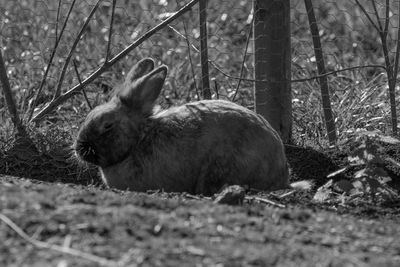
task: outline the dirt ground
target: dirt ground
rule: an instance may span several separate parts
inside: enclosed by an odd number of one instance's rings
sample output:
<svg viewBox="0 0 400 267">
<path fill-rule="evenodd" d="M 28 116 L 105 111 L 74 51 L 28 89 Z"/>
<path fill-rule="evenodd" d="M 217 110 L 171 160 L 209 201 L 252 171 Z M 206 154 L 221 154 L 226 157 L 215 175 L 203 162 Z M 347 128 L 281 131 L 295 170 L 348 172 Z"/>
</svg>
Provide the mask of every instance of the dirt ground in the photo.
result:
<svg viewBox="0 0 400 267">
<path fill-rule="evenodd" d="M 158 192 L 139 193 L 110 190 L 100 186 L 69 183 L 58 177 L 51 177 L 46 181 L 16 177 L 9 175 L 0 175 L 0 266 L 216 266 L 400 266 L 400 200 L 386 204 L 376 204 L 365 202 L 350 204 L 315 203 L 311 201 L 314 192 L 299 192 L 283 199 L 264 193 L 258 193 L 257 197 L 271 200 L 277 205 L 272 205 L 252 199 L 255 195 L 249 193 L 243 205 L 233 206 L 213 203 L 212 199 L 189 195 Z M 320 153 L 311 149 L 286 147 L 291 166 L 293 180 L 314 179 L 318 184 L 322 184 L 325 176 L 341 166 L 345 158 L 343 154 L 332 152 Z M 398 148 L 388 148 L 386 152 L 391 155 L 396 155 Z M 393 169 L 392 176 L 398 181 L 398 174 Z"/>
</svg>

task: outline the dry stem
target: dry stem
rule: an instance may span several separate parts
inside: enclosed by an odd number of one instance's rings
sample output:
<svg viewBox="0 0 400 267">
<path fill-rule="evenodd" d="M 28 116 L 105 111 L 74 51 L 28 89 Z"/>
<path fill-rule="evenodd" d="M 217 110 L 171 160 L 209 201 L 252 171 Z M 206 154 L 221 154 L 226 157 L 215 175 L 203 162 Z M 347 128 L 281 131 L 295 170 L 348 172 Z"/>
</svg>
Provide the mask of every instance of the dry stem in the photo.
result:
<svg viewBox="0 0 400 267">
<path fill-rule="evenodd" d="M 173 15 L 156 26 L 151 29 L 138 39 L 118 54 L 108 61 L 107 61 L 79 84 L 76 85 L 67 91 L 51 101 L 34 116 L 30 121 L 33 122 L 37 122 L 52 111 L 58 106 L 77 93 L 83 88 L 94 80 L 117 62 L 127 55 L 135 48 L 148 39 L 157 32 L 189 10 L 200 0 L 192 0 L 184 6 Z"/>
<path fill-rule="evenodd" d="M 56 88 L 56 89 L 53 100 L 60 96 L 61 92 L 61 88 L 63 83 L 65 74 L 67 70 L 69 63 L 79 41 L 80 41 L 81 37 L 85 31 L 91 19 L 95 13 L 99 5 L 102 0 L 98 0 L 96 4 L 92 9 L 90 13 L 86 19 L 73 43 L 73 44 L 66 59 L 65 60 Z"/>
<path fill-rule="evenodd" d="M 61 30 L 59 36 L 58 33 L 59 15 L 61 7 L 61 0 L 59 2 L 59 3 L 57 11 L 56 26 L 56 33 L 55 35 L 56 39 L 54 47 L 51 53 L 49 61 L 47 65 L 39 87 L 32 102 L 33 104 L 31 105 L 28 117 L 29 122 L 31 120 L 40 95 L 42 91 L 47 78 L 47 76 L 51 66 L 57 49 L 62 36 L 64 32 L 72 10 L 75 4 L 76 0 L 73 0 L 67 14 L 66 19 L 65 19 Z"/>
<path fill-rule="evenodd" d="M 41 241 L 34 239 L 30 237 L 18 226 L 9 218 L 5 214 L 0 213 L 0 220 L 4 222 L 7 225 L 14 231 L 22 238 L 36 247 L 42 249 L 48 249 L 65 254 L 72 256 L 81 258 L 90 261 L 95 262 L 100 265 L 107 266 L 119 266 L 118 262 L 113 261 L 91 254 L 80 251 L 69 247 L 56 245 Z"/>
<path fill-rule="evenodd" d="M 264 198 L 252 196 L 246 196 L 245 199 L 248 200 L 254 200 L 267 204 L 281 208 L 286 208 L 286 206 L 282 204 L 274 202 L 274 201 Z"/>
</svg>

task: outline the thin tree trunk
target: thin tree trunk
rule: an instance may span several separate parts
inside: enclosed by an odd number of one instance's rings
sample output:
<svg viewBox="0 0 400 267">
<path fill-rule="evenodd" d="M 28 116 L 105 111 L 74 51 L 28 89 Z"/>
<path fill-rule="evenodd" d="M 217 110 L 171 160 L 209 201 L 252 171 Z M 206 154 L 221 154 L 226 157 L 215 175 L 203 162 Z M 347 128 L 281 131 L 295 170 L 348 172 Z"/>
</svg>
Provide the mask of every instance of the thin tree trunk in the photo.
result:
<svg viewBox="0 0 400 267">
<path fill-rule="evenodd" d="M 255 66 L 255 80 L 268 80 L 268 82 L 255 82 L 255 110 L 269 121 L 273 128 L 279 132 L 284 142 L 291 142 L 291 130 L 292 124 L 291 115 L 292 111 L 291 100 L 291 87 L 290 83 L 291 75 L 291 53 L 290 30 L 290 0 L 254 0 L 254 14 L 253 27 Z"/>
<path fill-rule="evenodd" d="M 0 53 L 0 78 L 3 89 L 8 110 L 10 114 L 11 118 L 12 121 L 17 130 L 17 133 L 21 136 L 27 136 L 26 131 L 22 124 L 22 123 L 18 114 L 17 108 L 13 97 L 12 92 L 7 75 L 6 69 L 2 56 L 1 51 Z"/>
<path fill-rule="evenodd" d="M 335 144 L 337 138 L 336 135 L 336 129 L 335 125 L 334 118 L 331 106 L 327 76 L 323 76 L 319 78 L 321 90 L 322 104 L 328 138 L 331 145 Z M 311 0 L 305 0 L 305 4 L 307 12 L 309 23 L 313 41 L 314 49 L 318 71 L 318 75 L 322 75 L 326 73 L 325 65 L 323 55 L 322 47 L 319 35 L 319 31 L 314 12 L 312 2 Z"/>
<path fill-rule="evenodd" d="M 211 99 L 211 95 L 209 79 L 208 56 L 208 46 L 207 21 L 207 0 L 200 0 L 199 3 L 200 28 L 200 54 L 201 60 L 202 82 L 202 90 L 204 99 Z"/>
</svg>

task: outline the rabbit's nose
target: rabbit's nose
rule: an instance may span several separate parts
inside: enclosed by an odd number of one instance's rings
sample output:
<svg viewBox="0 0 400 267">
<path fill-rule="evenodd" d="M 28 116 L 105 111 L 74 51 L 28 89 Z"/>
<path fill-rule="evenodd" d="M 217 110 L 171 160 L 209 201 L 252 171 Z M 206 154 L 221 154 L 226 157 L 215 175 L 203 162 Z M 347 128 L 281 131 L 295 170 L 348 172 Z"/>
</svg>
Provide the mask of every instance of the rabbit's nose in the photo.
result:
<svg viewBox="0 0 400 267">
<path fill-rule="evenodd" d="M 96 151 L 95 146 L 90 143 L 91 142 L 85 141 L 79 141 L 79 139 L 76 143 L 75 150 L 78 156 L 85 161 L 95 164 L 99 163 L 98 162 L 98 159 Z"/>
</svg>

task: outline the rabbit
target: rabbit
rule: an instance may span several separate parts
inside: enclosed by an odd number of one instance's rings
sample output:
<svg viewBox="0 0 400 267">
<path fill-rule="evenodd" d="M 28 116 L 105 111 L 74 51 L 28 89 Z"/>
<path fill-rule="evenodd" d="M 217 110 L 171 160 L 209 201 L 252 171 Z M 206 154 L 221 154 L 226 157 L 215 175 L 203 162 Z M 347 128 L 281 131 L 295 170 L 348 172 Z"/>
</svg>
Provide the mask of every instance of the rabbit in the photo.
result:
<svg viewBox="0 0 400 267">
<path fill-rule="evenodd" d="M 153 190 L 163 190 L 167 192 L 185 192 L 193 194 L 213 195 L 225 185 L 241 185 L 256 189 L 269 191 L 294 187 L 289 184 L 288 166 L 282 141 L 278 134 L 263 117 L 235 103 L 223 100 L 204 100 L 190 103 L 157 112 L 153 111 L 157 99 L 163 86 L 168 70 L 167 66 L 163 65 L 154 69 L 154 61 L 150 58 L 145 58 L 137 63 L 127 75 L 125 81 L 109 102 L 96 107 L 88 114 L 80 129 L 74 144 L 75 155 L 81 160 L 98 166 L 103 180 L 107 186 L 122 190 L 142 191 Z"/>
</svg>

